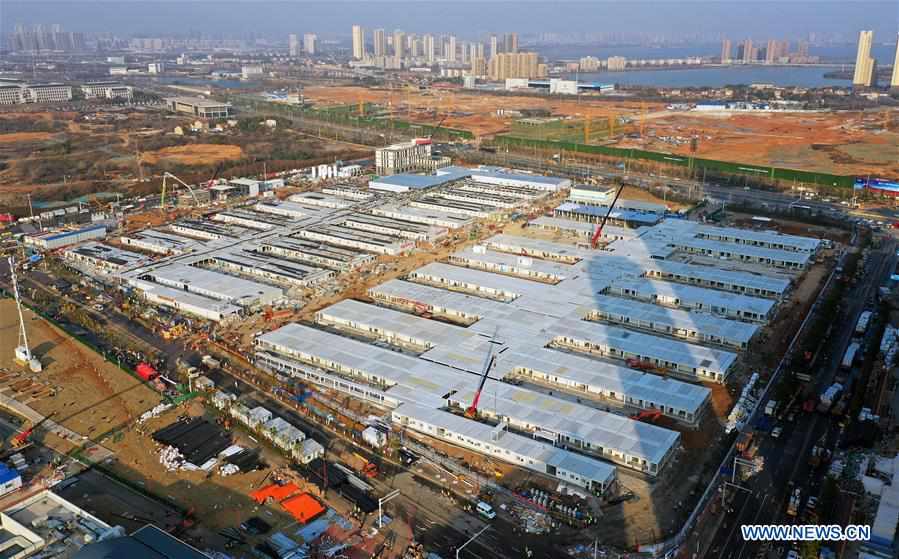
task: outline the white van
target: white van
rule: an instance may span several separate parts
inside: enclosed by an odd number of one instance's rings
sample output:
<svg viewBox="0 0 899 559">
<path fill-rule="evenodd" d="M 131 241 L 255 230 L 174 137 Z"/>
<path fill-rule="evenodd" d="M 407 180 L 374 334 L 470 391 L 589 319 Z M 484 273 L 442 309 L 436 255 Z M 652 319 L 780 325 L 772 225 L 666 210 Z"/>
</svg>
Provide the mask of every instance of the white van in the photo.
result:
<svg viewBox="0 0 899 559">
<path fill-rule="evenodd" d="M 479 514 L 486 519 L 491 520 L 495 518 L 496 514 L 492 507 L 487 502 L 479 501 L 476 506 L 476 509 Z"/>
</svg>

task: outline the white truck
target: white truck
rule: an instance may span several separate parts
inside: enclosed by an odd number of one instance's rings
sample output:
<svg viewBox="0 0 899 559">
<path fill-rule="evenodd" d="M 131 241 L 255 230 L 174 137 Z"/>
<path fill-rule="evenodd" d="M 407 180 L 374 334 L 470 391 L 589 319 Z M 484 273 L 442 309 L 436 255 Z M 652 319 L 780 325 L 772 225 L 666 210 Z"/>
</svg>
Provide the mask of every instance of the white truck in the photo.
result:
<svg viewBox="0 0 899 559">
<path fill-rule="evenodd" d="M 846 370 L 850 370 L 855 361 L 857 356 L 860 349 L 860 344 L 857 342 L 852 342 L 848 347 L 841 362 L 841 368 Z"/>
<path fill-rule="evenodd" d="M 855 334 L 859 336 L 863 336 L 867 329 L 871 319 L 872 315 L 872 311 L 863 311 L 860 315 L 858 319 L 857 323 L 855 327 Z"/>
<path fill-rule="evenodd" d="M 778 402 L 774 400 L 769 400 L 766 405 L 764 412 L 766 416 L 774 416 L 777 409 Z"/>
<path fill-rule="evenodd" d="M 834 383 L 825 390 L 821 395 L 819 400 L 818 411 L 824 413 L 830 410 L 834 403 L 838 400 L 842 393 L 843 389 L 843 385 L 839 383 Z"/>
</svg>

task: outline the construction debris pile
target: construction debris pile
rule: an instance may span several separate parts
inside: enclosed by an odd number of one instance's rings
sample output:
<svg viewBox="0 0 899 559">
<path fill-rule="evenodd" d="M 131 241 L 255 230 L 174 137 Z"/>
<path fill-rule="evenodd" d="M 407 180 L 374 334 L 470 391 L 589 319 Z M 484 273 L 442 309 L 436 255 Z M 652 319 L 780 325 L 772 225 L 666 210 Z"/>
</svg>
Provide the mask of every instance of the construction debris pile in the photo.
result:
<svg viewBox="0 0 899 559">
<path fill-rule="evenodd" d="M 548 515 L 520 505 L 513 505 L 510 509 L 511 514 L 519 521 L 520 525 L 525 533 L 536 534 L 542 534 L 547 533 L 552 530 L 553 526 L 552 520 Z"/>
<path fill-rule="evenodd" d="M 173 405 L 167 402 L 164 402 L 159 404 L 151 409 L 143 413 L 138 419 L 138 423 L 143 423 L 150 419 L 160 416 L 163 413 L 171 408 Z"/>
<path fill-rule="evenodd" d="M 758 373 L 753 373 L 748 381 L 745 385 L 737 402 L 729 414 L 725 432 L 729 434 L 736 430 L 738 431 L 742 429 L 756 405 L 757 401 L 754 396 L 753 391 L 755 385 L 759 379 Z"/>
</svg>

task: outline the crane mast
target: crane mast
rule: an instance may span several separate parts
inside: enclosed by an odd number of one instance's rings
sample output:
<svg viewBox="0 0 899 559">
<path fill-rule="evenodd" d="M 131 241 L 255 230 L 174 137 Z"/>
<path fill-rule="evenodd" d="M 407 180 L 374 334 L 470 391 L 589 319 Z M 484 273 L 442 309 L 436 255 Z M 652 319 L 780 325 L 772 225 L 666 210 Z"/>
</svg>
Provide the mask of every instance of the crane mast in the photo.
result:
<svg viewBox="0 0 899 559">
<path fill-rule="evenodd" d="M 41 372 L 42 368 L 40 361 L 34 357 L 30 350 L 22 311 L 20 298 L 15 270 L 15 261 L 11 255 L 8 258 L 14 297 L 20 322 L 19 337 L 19 344 L 15 349 L 15 360 L 29 367 L 32 372 Z"/>
</svg>

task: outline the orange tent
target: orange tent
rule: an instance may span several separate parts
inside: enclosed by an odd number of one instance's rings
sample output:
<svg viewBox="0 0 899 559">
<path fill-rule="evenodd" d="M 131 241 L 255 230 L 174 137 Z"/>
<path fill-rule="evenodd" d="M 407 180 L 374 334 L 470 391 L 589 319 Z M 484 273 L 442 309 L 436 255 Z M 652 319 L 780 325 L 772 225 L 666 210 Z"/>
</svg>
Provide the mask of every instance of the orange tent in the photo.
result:
<svg viewBox="0 0 899 559">
<path fill-rule="evenodd" d="M 271 484 L 250 493 L 250 496 L 259 504 L 263 504 L 269 499 L 280 502 L 301 490 L 295 483 L 288 483 L 284 485 Z"/>
<path fill-rule="evenodd" d="M 324 507 L 309 493 L 304 493 L 281 501 L 282 507 L 287 511 L 300 523 L 304 524 L 312 520 L 317 517 L 325 511 Z"/>
</svg>

